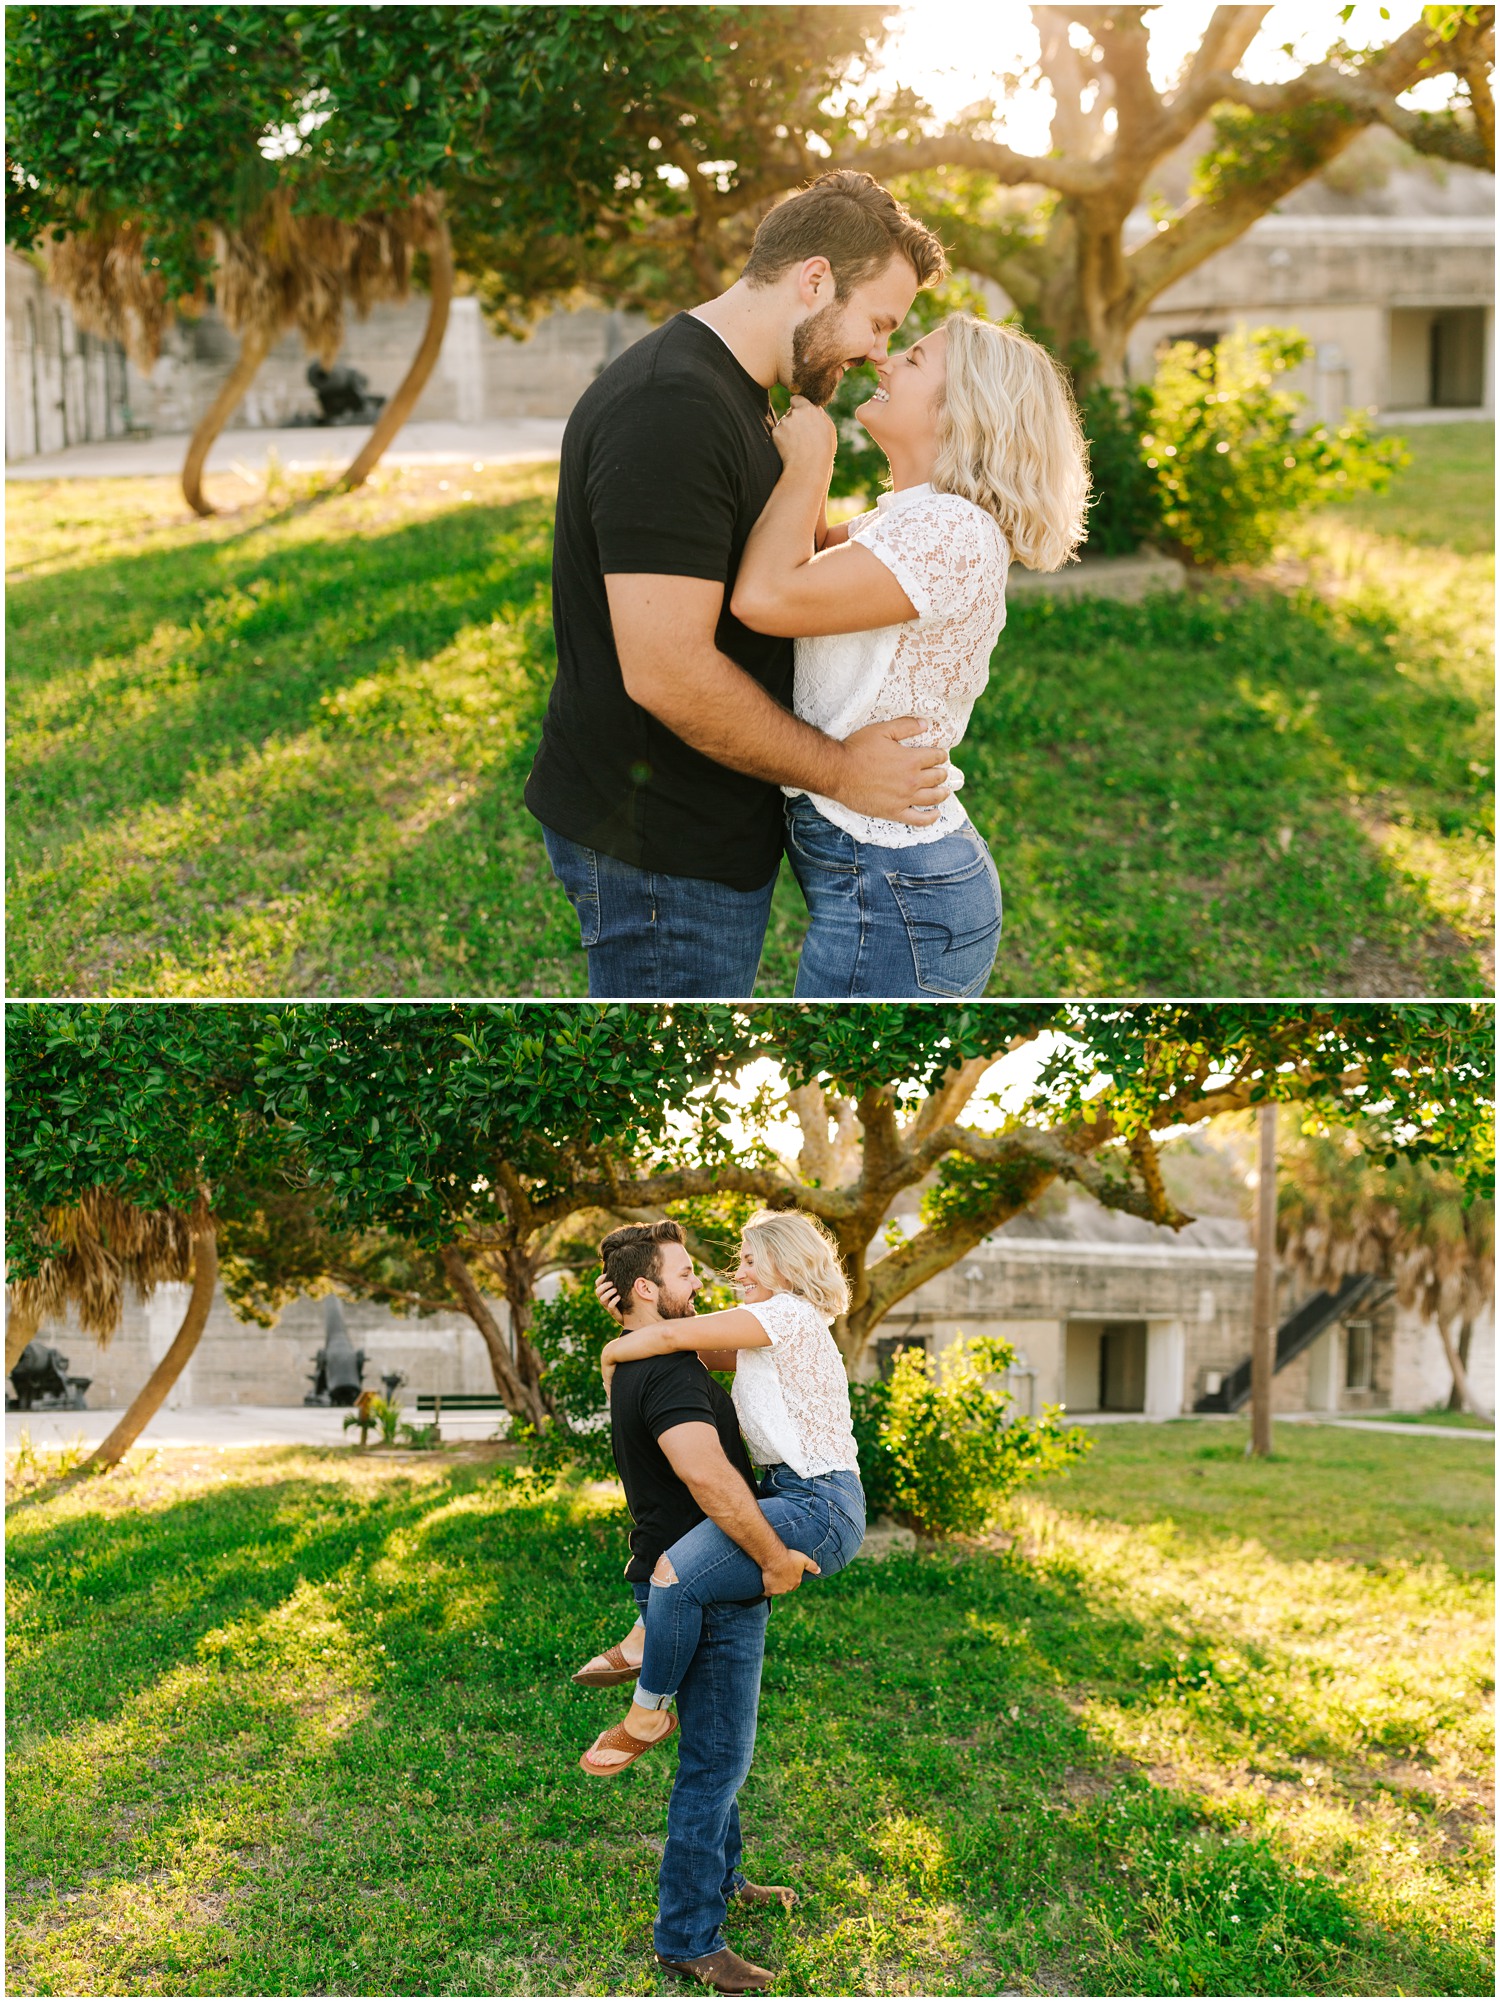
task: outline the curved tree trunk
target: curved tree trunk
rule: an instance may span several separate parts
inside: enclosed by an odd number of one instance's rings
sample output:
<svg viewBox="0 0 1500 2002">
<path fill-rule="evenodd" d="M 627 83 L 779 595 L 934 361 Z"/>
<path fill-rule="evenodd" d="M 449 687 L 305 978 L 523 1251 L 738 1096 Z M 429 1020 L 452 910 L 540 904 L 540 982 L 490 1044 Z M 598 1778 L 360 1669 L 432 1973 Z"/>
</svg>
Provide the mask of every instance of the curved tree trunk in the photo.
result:
<svg viewBox="0 0 1500 2002">
<path fill-rule="evenodd" d="M 1479 1415 L 1479 1408 L 1473 1397 L 1464 1363 L 1445 1321 L 1439 1316 L 1437 1323 L 1440 1337 L 1453 1378 L 1453 1393 L 1457 1400 L 1457 1408 L 1462 1412 Z"/>
<path fill-rule="evenodd" d="M 7 1322 L 5 1372 L 7 1377 L 28 1344 L 38 1331 L 39 1320 L 12 1307 Z"/>
<path fill-rule="evenodd" d="M 384 407 L 370 437 L 338 484 L 349 491 L 363 483 L 390 445 L 412 411 L 438 359 L 446 327 L 453 290 L 453 265 L 451 239 L 446 223 L 440 218 L 429 251 L 430 310 L 422 341 L 402 383 Z"/>
<path fill-rule="evenodd" d="M 1472 1320 L 1466 1319 L 1462 1324 L 1457 1349 L 1459 1358 L 1466 1374 L 1468 1369 L 1472 1334 Z M 1447 1409 L 1457 1411 L 1464 1409 L 1456 1377 L 1449 1396 Z"/>
<path fill-rule="evenodd" d="M 503 1253 L 502 1260 L 506 1299 L 509 1307 L 517 1373 L 529 1398 L 555 1421 L 557 1415 L 552 1397 L 543 1379 L 541 1360 L 529 1338 L 535 1302 L 536 1267 L 532 1256 L 524 1246 L 513 1246 Z"/>
<path fill-rule="evenodd" d="M 272 345 L 272 331 L 266 327 L 248 331 L 242 338 L 239 356 L 214 401 L 199 423 L 191 439 L 182 474 L 182 490 L 189 505 L 198 516 L 207 517 L 217 512 L 203 494 L 202 481 L 208 453 L 246 393 Z"/>
<path fill-rule="evenodd" d="M 539 1396 L 521 1379 L 512 1363 L 503 1333 L 482 1297 L 472 1271 L 456 1246 L 448 1245 L 442 1248 L 441 1256 L 444 1269 L 464 1311 L 479 1331 L 488 1351 L 496 1388 L 512 1416 L 542 1429 L 546 1417 Z"/>
<path fill-rule="evenodd" d="M 194 1269 L 191 1292 L 183 1319 L 169 1349 L 112 1432 L 81 1465 L 80 1471 L 116 1466 L 156 1413 L 196 1349 L 212 1306 L 218 1271 L 216 1235 L 210 1230 L 195 1237 Z"/>
</svg>

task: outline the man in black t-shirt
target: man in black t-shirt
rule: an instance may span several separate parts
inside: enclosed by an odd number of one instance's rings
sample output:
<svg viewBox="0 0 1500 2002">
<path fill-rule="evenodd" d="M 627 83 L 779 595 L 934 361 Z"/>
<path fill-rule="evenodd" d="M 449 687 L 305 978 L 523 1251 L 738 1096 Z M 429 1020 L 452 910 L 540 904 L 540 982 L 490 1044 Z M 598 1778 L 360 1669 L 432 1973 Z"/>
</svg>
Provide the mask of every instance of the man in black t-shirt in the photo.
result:
<svg viewBox="0 0 1500 2002">
<path fill-rule="evenodd" d="M 777 206 L 759 227 L 744 274 L 725 294 L 657 328 L 607 367 L 575 406 L 562 443 L 553 578 L 557 673 L 525 798 L 580 922 L 592 996 L 746 998 L 752 993 L 782 847 L 782 783 L 806 788 L 873 816 L 922 823 L 948 792 L 942 748 L 904 746 L 925 724 L 911 716 L 869 726 L 840 743 L 792 714 L 793 641 L 752 631 L 732 614 L 729 597 L 745 544 L 781 473 L 768 392 L 775 382 L 825 404 L 848 368 L 880 358 L 919 290 L 945 269 L 941 245 L 868 175 L 838 171 Z"/>
<path fill-rule="evenodd" d="M 775 1977 L 730 1950 L 721 1931 L 730 1898 L 755 1903 L 786 1894 L 748 1883 L 740 1866 L 741 1840 L 737 1796 L 752 1761 L 769 1598 L 796 1587 L 808 1561 L 782 1543 L 760 1510 L 732 1402 L 696 1353 L 680 1352 L 618 1365 L 611 1393 L 612 1445 L 633 1521 L 627 1577 L 643 1614 L 653 1569 L 670 1544 L 710 1517 L 761 1566 L 767 1597 L 745 1604 L 710 1604 L 696 1654 L 676 1693 L 679 1753 L 660 1872 L 655 1944 L 660 1961 L 724 1993 L 766 1988 Z M 621 1299 L 626 1327 L 691 1316 L 699 1282 L 678 1225 L 670 1221 L 612 1232 L 600 1248 L 604 1266 Z M 643 1633 L 639 1625 L 621 1646 L 628 1660 L 638 1663 Z M 671 1712 L 662 1708 L 659 1727 L 645 1732 L 648 1742 L 671 1733 Z M 595 1747 L 590 1755 L 605 1764 L 631 1756 Z"/>
</svg>

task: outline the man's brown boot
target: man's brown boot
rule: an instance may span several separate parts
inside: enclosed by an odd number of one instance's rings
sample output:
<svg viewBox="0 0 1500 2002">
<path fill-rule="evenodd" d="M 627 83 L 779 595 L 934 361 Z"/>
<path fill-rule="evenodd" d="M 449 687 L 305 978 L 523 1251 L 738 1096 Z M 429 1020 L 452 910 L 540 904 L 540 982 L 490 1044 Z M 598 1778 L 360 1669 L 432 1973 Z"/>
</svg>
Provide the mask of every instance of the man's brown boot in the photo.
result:
<svg viewBox="0 0 1500 2002">
<path fill-rule="evenodd" d="M 773 1973 L 752 1963 L 725 1947 L 714 1953 L 689 1961 L 674 1961 L 657 1954 L 659 1964 L 670 1971 L 688 1976 L 719 1993 L 736 1995 L 768 1989 L 776 1978 Z"/>
</svg>

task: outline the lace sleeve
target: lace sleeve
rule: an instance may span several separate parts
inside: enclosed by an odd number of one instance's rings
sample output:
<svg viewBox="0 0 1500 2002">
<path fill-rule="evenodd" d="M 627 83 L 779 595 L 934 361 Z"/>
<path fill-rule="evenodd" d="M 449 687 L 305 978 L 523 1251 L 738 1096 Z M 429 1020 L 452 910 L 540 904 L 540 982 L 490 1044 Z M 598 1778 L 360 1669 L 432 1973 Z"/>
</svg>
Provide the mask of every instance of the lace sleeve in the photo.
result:
<svg viewBox="0 0 1500 2002">
<path fill-rule="evenodd" d="M 765 1301 L 740 1303 L 759 1320 L 773 1347 L 779 1348 L 790 1339 L 794 1339 L 801 1328 L 803 1315 L 812 1313 L 809 1303 L 790 1293 L 778 1292 Z"/>
<path fill-rule="evenodd" d="M 985 592 L 998 592 L 1003 598 L 1004 540 L 977 507 L 955 495 L 937 493 L 881 516 L 858 539 L 895 575 L 920 618 L 952 618 L 969 609 Z"/>
</svg>

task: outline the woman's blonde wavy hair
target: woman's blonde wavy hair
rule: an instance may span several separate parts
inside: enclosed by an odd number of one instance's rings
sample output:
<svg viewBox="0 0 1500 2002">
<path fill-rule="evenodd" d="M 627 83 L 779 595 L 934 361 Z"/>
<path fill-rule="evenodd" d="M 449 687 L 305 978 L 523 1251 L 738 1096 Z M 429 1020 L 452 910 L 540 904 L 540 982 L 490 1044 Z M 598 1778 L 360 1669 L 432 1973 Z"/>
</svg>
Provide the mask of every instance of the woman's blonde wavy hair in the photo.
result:
<svg viewBox="0 0 1500 2002">
<path fill-rule="evenodd" d="M 997 521 L 1015 555 L 1032 570 L 1052 571 L 1063 567 L 1084 537 L 1089 485 L 1086 444 L 1068 379 L 1054 357 L 1017 327 L 957 313 L 945 320 L 945 387 L 938 417 L 938 449 L 930 482 L 935 490 L 957 494 L 984 509 Z"/>
<path fill-rule="evenodd" d="M 833 1238 L 819 1221 L 798 1211 L 759 1211 L 745 1223 L 742 1236 L 755 1252 L 761 1280 L 774 1291 L 772 1274 L 782 1288 L 808 1300 L 820 1313 L 834 1319 L 848 1310 L 849 1290 Z"/>
</svg>

